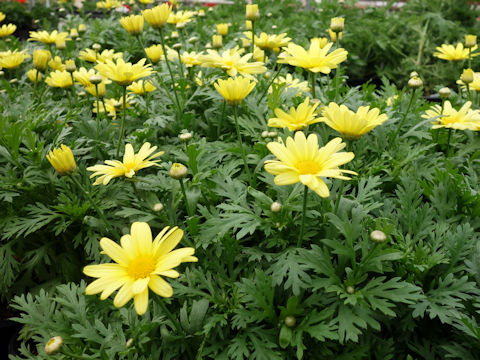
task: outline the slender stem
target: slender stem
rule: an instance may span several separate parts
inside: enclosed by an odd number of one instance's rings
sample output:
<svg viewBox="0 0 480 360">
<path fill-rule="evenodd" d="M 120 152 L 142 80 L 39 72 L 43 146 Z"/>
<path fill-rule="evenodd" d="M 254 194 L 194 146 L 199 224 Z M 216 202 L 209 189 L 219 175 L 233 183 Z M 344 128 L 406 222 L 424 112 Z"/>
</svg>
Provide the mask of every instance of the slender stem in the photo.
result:
<svg viewBox="0 0 480 360">
<path fill-rule="evenodd" d="M 469 69 L 471 69 L 471 58 L 472 60 L 471 53 L 471 47 L 469 47 L 469 54 L 468 59 Z"/>
<path fill-rule="evenodd" d="M 452 128 L 448 128 L 448 136 L 447 140 L 446 155 L 448 158 L 449 154 L 450 146 L 450 142 L 452 130 Z"/>
<path fill-rule="evenodd" d="M 217 139 L 219 138 L 221 133 L 221 129 L 223 124 L 225 113 L 226 105 L 226 101 L 224 100 L 223 102 L 221 116 L 220 121 L 217 128 Z"/>
<path fill-rule="evenodd" d="M 102 210 L 100 209 L 91 196 L 83 187 L 73 174 L 71 174 L 70 177 L 72 180 L 85 196 L 88 200 L 108 229 L 110 231 L 114 234 L 116 238 L 120 238 L 119 234 L 117 232 L 111 225 L 106 218 Z"/>
<path fill-rule="evenodd" d="M 126 107 L 126 86 L 123 86 L 123 112 L 120 130 L 118 142 L 116 152 L 116 158 L 118 158 L 120 150 L 121 145 L 123 142 L 124 133 L 125 129 Z"/>
<path fill-rule="evenodd" d="M 76 97 L 75 82 L 73 74 L 73 72 L 70 72 L 70 76 L 72 81 L 72 90 L 73 96 L 75 96 Z"/>
<path fill-rule="evenodd" d="M 262 93 L 261 98 L 260 96 L 258 103 L 257 101 L 257 105 L 259 105 L 261 101 L 264 97 L 270 87 L 279 74 L 282 68 L 282 64 L 279 64 L 279 68 L 278 69 L 275 73 L 273 77 L 272 77 L 270 81 Z M 274 65 L 277 66 L 277 64 Z"/>
<path fill-rule="evenodd" d="M 133 181 L 130 181 L 132 185 L 133 190 L 135 195 L 140 202 L 141 198 L 139 194 L 138 190 L 136 186 L 135 181 L 131 180 Z"/>
<path fill-rule="evenodd" d="M 335 80 L 336 82 L 335 87 L 335 102 L 338 103 L 339 90 L 340 68 L 340 64 L 338 64 L 336 69 L 335 76 Z M 339 33 L 336 33 L 336 49 L 339 49 Z"/>
<path fill-rule="evenodd" d="M 255 32 L 254 30 L 255 26 L 255 22 L 254 20 L 250 21 L 252 22 L 252 30 L 251 28 L 252 38 L 251 47 L 252 59 L 253 57 L 254 52 L 255 44 L 254 46 L 255 40 Z"/>
<path fill-rule="evenodd" d="M 312 94 L 312 98 L 315 99 L 316 97 L 316 91 L 315 87 L 316 83 L 316 75 L 313 71 L 311 74 L 311 78 Z"/>
<path fill-rule="evenodd" d="M 182 79 L 185 79 L 183 67 L 181 59 L 181 55 L 180 50 L 179 48 L 177 51 L 179 63 L 180 73 Z"/>
<path fill-rule="evenodd" d="M 34 87 L 34 93 L 35 97 L 37 95 L 36 92 L 38 80 L 39 74 L 39 70 L 36 70 L 35 80 Z"/>
<path fill-rule="evenodd" d="M 239 145 L 241 149 L 242 158 L 244 163 L 245 170 L 247 173 L 249 180 L 250 185 L 252 183 L 252 179 L 251 175 L 246 158 L 245 149 L 244 151 L 243 143 L 238 122 L 237 106 L 233 106 L 234 110 L 234 116 L 235 124 Z"/>
<path fill-rule="evenodd" d="M 184 198 L 185 204 L 189 218 L 190 217 L 194 216 L 193 215 L 190 207 L 189 204 L 185 189 L 184 182 L 183 184 L 183 179 L 179 179 L 180 184 L 182 193 Z"/>
<path fill-rule="evenodd" d="M 99 104 L 100 102 L 98 90 L 98 85 L 96 82 L 95 86 L 96 100 L 97 98 L 96 105 L 97 112 L 96 121 L 96 139 L 98 142 L 99 136 L 100 119 L 100 115 Z"/>
<path fill-rule="evenodd" d="M 305 184 L 304 186 L 303 202 L 302 211 L 302 216 L 300 232 L 299 237 L 297 243 L 297 248 L 300 248 L 302 245 L 304 230 L 306 214 L 307 201 L 308 189 L 308 188 Z"/>
<path fill-rule="evenodd" d="M 334 214 L 336 215 L 338 210 L 342 195 L 343 195 L 343 191 L 345 182 L 343 181 L 342 180 L 340 187 L 337 192 L 336 200 L 334 210 Z"/>
<path fill-rule="evenodd" d="M 159 29 L 162 48 L 164 53 L 165 60 L 172 82 L 173 90 L 176 102 L 177 107 L 178 115 L 180 118 L 182 116 L 182 112 L 180 107 L 180 103 L 176 89 L 174 77 L 169 63 L 168 56 L 164 40 L 163 31 L 164 30 L 160 27 Z"/>
<path fill-rule="evenodd" d="M 167 317 L 173 324 L 175 328 L 179 334 L 186 338 L 186 334 L 178 321 L 173 315 L 170 311 L 165 304 L 163 299 L 160 299 L 159 304 L 163 311 Z M 193 358 L 188 342 L 186 342 L 186 348 L 190 358 Z"/>
<path fill-rule="evenodd" d="M 470 87 L 468 83 L 466 83 L 467 97 L 470 102 L 471 100 L 471 96 Z"/>
<path fill-rule="evenodd" d="M 413 100 L 415 96 L 416 89 L 412 91 L 410 99 L 406 110 L 403 114 L 396 131 L 393 136 L 393 137 L 390 142 L 393 144 L 401 129 L 412 104 Z"/>
</svg>

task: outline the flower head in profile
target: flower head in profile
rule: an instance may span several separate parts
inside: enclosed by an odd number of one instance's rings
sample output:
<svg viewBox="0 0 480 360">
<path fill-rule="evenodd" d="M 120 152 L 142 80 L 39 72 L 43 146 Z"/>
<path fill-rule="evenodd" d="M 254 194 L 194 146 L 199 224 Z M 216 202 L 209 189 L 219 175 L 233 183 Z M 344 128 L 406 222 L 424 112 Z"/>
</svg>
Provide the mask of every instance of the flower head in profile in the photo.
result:
<svg viewBox="0 0 480 360">
<path fill-rule="evenodd" d="M 161 60 L 164 59 L 164 54 L 162 46 L 160 44 L 156 44 L 144 49 L 148 57 L 152 63 L 157 63 Z"/>
<path fill-rule="evenodd" d="M 29 59 L 30 55 L 24 52 L 18 52 L 17 50 L 11 51 L 12 50 L 8 50 L 0 53 L 0 68 L 13 69 L 15 69 L 21 65 L 25 59 Z"/>
<path fill-rule="evenodd" d="M 121 1 L 117 0 L 106 0 L 104 1 L 99 1 L 96 3 L 96 7 L 99 9 L 103 9 L 110 10 L 115 8 L 119 8 L 123 6 L 123 4 Z"/>
<path fill-rule="evenodd" d="M 98 108 L 101 114 L 107 112 L 109 116 L 111 116 L 114 121 L 117 117 L 117 112 L 123 109 L 123 96 L 118 99 L 114 98 L 103 99 L 105 100 L 98 103 Z M 132 97 L 129 93 L 126 98 L 125 106 L 127 110 L 131 106 L 130 102 L 132 101 Z M 92 109 L 93 113 L 97 113 L 97 101 L 94 101 Z M 99 87 L 99 97 L 102 87 L 100 82 Z M 95 96 L 95 93 L 91 93 L 91 94 Z"/>
<path fill-rule="evenodd" d="M 344 105 L 339 105 L 333 102 L 323 109 L 321 121 L 325 123 L 330 127 L 340 133 L 344 138 L 353 140 L 372 130 L 377 126 L 383 124 L 388 118 L 386 114 L 380 114 L 380 110 L 376 108 L 370 109 L 370 106 L 360 106 L 355 113 Z"/>
<path fill-rule="evenodd" d="M 452 107 L 450 101 L 446 100 L 444 104 L 443 111 L 440 105 L 434 105 L 422 115 L 422 118 L 429 119 L 434 119 L 432 122 L 432 129 L 445 128 L 460 130 L 465 130 L 467 129 L 476 131 L 480 130 L 480 111 L 471 109 L 472 102 L 467 101 L 458 111 Z"/>
<path fill-rule="evenodd" d="M 6 17 L 6 15 L 2 12 L 0 12 L 0 22 L 2 22 Z"/>
<path fill-rule="evenodd" d="M 477 36 L 475 35 L 466 34 L 465 37 L 465 46 L 466 48 L 470 48 L 474 47 L 477 43 Z"/>
<path fill-rule="evenodd" d="M 153 166 L 161 166 L 158 164 L 161 160 L 152 160 L 164 154 L 163 150 L 154 154 L 157 146 L 151 147 L 148 142 L 143 144 L 139 152 L 135 155 L 133 147 L 131 144 L 126 144 L 123 162 L 116 160 L 106 160 L 104 165 L 97 165 L 86 168 L 93 173 L 90 177 L 91 178 L 99 176 L 96 180 L 93 185 L 98 185 L 100 184 L 107 185 L 111 179 L 118 177 L 124 177 L 131 178 L 141 169 Z"/>
<path fill-rule="evenodd" d="M 255 35 L 255 45 L 259 47 L 260 49 L 265 50 L 273 50 L 277 52 L 283 47 L 287 46 L 291 40 L 291 38 L 287 37 L 287 33 L 283 33 L 278 35 L 273 34 L 269 34 L 262 32 L 259 37 Z M 251 43 L 252 37 L 252 32 L 245 32 L 244 34 Z"/>
<path fill-rule="evenodd" d="M 72 79 L 70 73 L 64 70 L 63 71 L 59 70 L 55 70 L 57 71 L 51 72 L 49 73 L 48 77 L 46 77 L 45 81 L 49 86 L 53 87 L 64 88 L 64 89 L 69 87 L 73 85 Z"/>
<path fill-rule="evenodd" d="M 220 34 L 222 36 L 226 36 L 228 34 L 229 26 L 227 23 L 219 23 L 221 24 L 217 24 L 216 27 L 218 34 Z"/>
<path fill-rule="evenodd" d="M 235 78 L 230 78 L 226 80 L 220 79 L 213 85 L 216 89 L 224 98 L 227 103 L 231 105 L 236 105 L 240 104 L 243 100 L 255 87 L 256 83 L 240 76 Z"/>
<path fill-rule="evenodd" d="M 64 175 L 68 174 L 72 172 L 77 168 L 75 160 L 71 148 L 63 144 L 59 148 L 55 148 L 49 152 L 46 156 L 47 159 L 59 175 Z"/>
<path fill-rule="evenodd" d="M 6 37 L 12 34 L 16 31 L 16 25 L 12 24 L 5 24 L 0 27 L 0 38 Z"/>
<path fill-rule="evenodd" d="M 284 52 L 279 55 L 278 63 L 286 63 L 292 66 L 298 66 L 315 73 L 320 72 L 325 74 L 329 74 L 331 70 L 336 68 L 341 63 L 346 60 L 348 52 L 344 48 L 339 48 L 330 53 L 329 52 L 334 43 L 329 43 L 324 46 L 319 39 L 316 38 L 311 40 L 309 49 L 307 50 L 298 45 L 291 43 L 286 47 L 284 48 Z"/>
<path fill-rule="evenodd" d="M 124 59 L 118 58 L 116 63 L 108 59 L 105 63 L 96 64 L 95 68 L 100 74 L 114 81 L 118 84 L 124 86 L 130 85 L 134 81 L 152 74 L 152 66 L 149 64 L 145 66 L 146 59 L 144 58 L 139 61 L 135 64 L 129 62 L 125 63 Z"/>
<path fill-rule="evenodd" d="M 474 72 L 473 75 L 473 80 L 469 85 L 470 90 L 474 90 L 478 92 L 480 91 L 480 72 Z M 461 79 L 456 81 L 457 84 L 461 85 L 462 89 L 466 89 L 466 85 Z"/>
<path fill-rule="evenodd" d="M 177 278 L 181 275 L 174 269 L 184 262 L 197 262 L 198 260 L 194 255 L 195 249 L 190 247 L 173 250 L 181 240 L 184 232 L 176 227 L 171 228 L 165 227 L 153 240 L 150 226 L 144 222 L 134 222 L 131 226 L 130 234 L 123 235 L 120 241 L 120 245 L 108 238 L 100 239 L 100 245 L 104 253 L 110 257 L 114 262 L 87 266 L 83 269 L 84 274 L 97 279 L 86 287 L 85 294 L 90 295 L 101 293 L 100 299 L 104 300 L 119 288 L 113 302 L 115 307 L 122 307 L 133 298 L 135 309 L 138 315 L 143 315 L 148 307 L 149 289 L 158 295 L 164 297 L 172 297 L 173 289 L 163 277 Z"/>
<path fill-rule="evenodd" d="M 144 17 L 140 15 L 131 15 L 129 16 L 123 17 L 120 19 L 120 23 L 122 26 L 129 34 L 134 35 L 138 35 L 142 33 L 143 32 L 144 22 Z"/>
<path fill-rule="evenodd" d="M 243 49 L 240 50 L 234 49 L 225 50 L 220 53 L 214 50 L 207 50 L 207 55 L 199 57 L 203 67 L 211 67 L 223 69 L 230 76 L 237 76 L 238 74 L 253 79 L 252 74 L 260 74 L 266 72 L 267 69 L 262 62 L 248 62 L 252 57 L 251 53 L 242 56 Z"/>
<path fill-rule="evenodd" d="M 51 54 L 50 51 L 42 49 L 35 49 L 33 53 L 33 67 L 38 70 L 41 71 L 45 71 L 47 67 L 48 63 L 51 58 Z"/>
<path fill-rule="evenodd" d="M 456 46 L 448 44 L 443 44 L 435 49 L 438 51 L 433 54 L 436 57 L 444 60 L 453 61 L 457 61 L 464 60 L 469 58 L 470 51 L 472 57 L 480 55 L 477 53 L 472 53 L 479 47 L 476 45 L 470 48 L 465 48 L 463 44 L 459 42 Z"/>
<path fill-rule="evenodd" d="M 68 34 L 67 32 L 59 32 L 55 30 L 50 33 L 46 31 L 30 31 L 30 36 L 28 40 L 31 41 L 37 41 L 41 42 L 45 44 L 54 44 L 58 41 L 59 42 L 67 40 Z"/>
<path fill-rule="evenodd" d="M 276 156 L 278 160 L 267 160 L 265 163 L 265 170 L 275 176 L 274 181 L 276 185 L 288 185 L 300 182 L 316 192 L 319 196 L 324 198 L 330 196 L 329 189 L 322 178 L 328 177 L 346 180 L 351 179 L 343 175 L 343 173 L 357 175 L 353 171 L 341 169 L 338 167 L 349 162 L 354 158 L 353 152 L 339 152 L 347 145 L 339 138 L 335 138 L 321 148 L 318 147 L 318 139 L 316 134 L 310 134 L 307 139 L 302 131 L 297 131 L 294 138 L 288 137 L 286 141 L 286 145 L 281 142 L 271 142 L 267 144 L 268 149 Z"/>
<path fill-rule="evenodd" d="M 42 73 L 36 69 L 31 69 L 26 72 L 28 78 L 32 83 L 39 82 L 42 80 Z"/>
<path fill-rule="evenodd" d="M 277 76 L 273 82 L 273 84 L 280 85 L 278 86 L 283 86 L 285 90 L 293 89 L 297 90 L 296 96 L 301 96 L 303 92 L 304 93 L 307 93 L 309 90 L 309 86 L 307 81 L 300 81 L 300 80 L 293 77 L 292 74 L 288 73 L 285 77 L 281 76 Z M 267 92 L 271 93 L 273 90 L 272 85 Z"/>
<path fill-rule="evenodd" d="M 246 7 L 246 19 L 252 21 L 258 20 L 260 15 L 259 12 L 258 4 L 247 4 Z"/>
<path fill-rule="evenodd" d="M 127 91 L 128 90 L 135 94 L 140 95 L 144 95 L 149 92 L 156 90 L 156 87 L 149 81 L 140 80 L 136 82 L 134 82 L 129 86 L 127 87 Z"/>
<path fill-rule="evenodd" d="M 114 49 L 106 49 L 101 52 L 98 52 L 93 49 L 88 48 L 79 52 L 79 59 L 89 62 L 94 63 L 104 63 L 108 60 L 112 60 L 122 58 L 123 54 L 122 52 L 115 53 Z"/>
<path fill-rule="evenodd" d="M 192 11 L 178 11 L 176 12 L 171 12 L 169 16 L 167 22 L 171 24 L 175 24 L 177 26 L 180 24 L 185 24 L 193 20 L 193 16 L 196 14 Z"/>
<path fill-rule="evenodd" d="M 172 6 L 166 3 L 159 5 L 147 10 L 141 11 L 144 17 L 148 24 L 154 28 L 160 28 L 166 25 L 168 19 L 171 13 Z"/>
<path fill-rule="evenodd" d="M 302 129 L 308 126 L 308 125 L 320 122 L 320 118 L 317 117 L 317 112 L 316 110 L 319 104 L 319 103 L 309 104 L 309 98 L 307 97 L 304 102 L 300 104 L 297 108 L 291 107 L 289 113 L 284 112 L 281 108 L 277 108 L 273 111 L 277 117 L 268 119 L 268 126 L 271 127 L 283 128 L 287 127 L 290 131 L 294 131 Z"/>
<path fill-rule="evenodd" d="M 49 60 L 48 64 L 51 69 L 55 71 L 60 70 L 58 71 L 62 71 L 66 70 L 66 66 L 62 61 L 62 60 L 59 56 L 55 56 L 55 57 Z"/>
</svg>

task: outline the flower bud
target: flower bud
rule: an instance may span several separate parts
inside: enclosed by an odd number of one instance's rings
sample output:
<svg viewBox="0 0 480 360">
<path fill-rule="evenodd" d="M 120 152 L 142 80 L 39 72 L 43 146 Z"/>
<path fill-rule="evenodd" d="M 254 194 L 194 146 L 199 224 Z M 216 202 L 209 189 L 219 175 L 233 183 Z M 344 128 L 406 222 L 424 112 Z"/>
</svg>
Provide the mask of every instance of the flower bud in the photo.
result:
<svg viewBox="0 0 480 360">
<path fill-rule="evenodd" d="M 252 30 L 252 21 L 250 20 L 246 20 L 245 23 L 246 30 Z"/>
<path fill-rule="evenodd" d="M 98 84 L 102 82 L 102 77 L 98 75 L 94 75 L 92 76 L 91 76 L 89 80 L 90 82 L 91 83 L 95 85 L 96 84 Z"/>
<path fill-rule="evenodd" d="M 152 210 L 156 212 L 158 212 L 162 210 L 163 210 L 164 206 L 162 203 L 157 203 L 153 205 Z"/>
<path fill-rule="evenodd" d="M 198 42 L 198 37 L 192 36 L 194 37 L 190 37 L 188 40 L 189 43 L 194 44 Z"/>
<path fill-rule="evenodd" d="M 477 36 L 475 35 L 465 35 L 465 46 L 466 48 L 470 48 L 474 47 L 477 43 Z"/>
<path fill-rule="evenodd" d="M 86 28 L 85 24 L 81 23 L 83 24 L 79 24 L 78 28 L 78 32 L 81 33 L 82 33 L 86 32 Z"/>
<path fill-rule="evenodd" d="M 92 49 L 96 51 L 102 50 L 101 49 L 101 45 L 97 43 L 95 43 L 92 45 Z"/>
<path fill-rule="evenodd" d="M 296 322 L 296 318 L 294 316 L 288 315 L 290 316 L 286 316 L 284 322 L 286 326 L 290 328 L 295 326 Z"/>
<path fill-rule="evenodd" d="M 59 352 L 63 344 L 63 338 L 60 336 L 54 336 L 56 337 L 52 337 L 46 344 L 45 347 L 45 351 L 47 355 L 53 355 Z"/>
<path fill-rule="evenodd" d="M 474 73 L 472 69 L 464 69 L 460 79 L 463 83 L 468 84 L 472 83 L 474 79 Z"/>
<path fill-rule="evenodd" d="M 222 37 L 221 35 L 213 35 L 212 38 L 212 46 L 215 48 L 221 48 L 223 44 Z"/>
<path fill-rule="evenodd" d="M 171 34 L 171 38 L 173 39 L 177 39 L 179 36 L 178 32 L 177 31 L 173 31 Z"/>
<path fill-rule="evenodd" d="M 259 14 L 258 4 L 247 4 L 246 7 L 246 19 L 252 21 L 258 20 L 260 15 Z"/>
<path fill-rule="evenodd" d="M 446 99 L 447 98 L 451 95 L 451 91 L 448 87 L 444 87 L 439 90 L 439 95 L 442 99 Z"/>
<path fill-rule="evenodd" d="M 381 243 L 385 242 L 387 238 L 385 233 L 383 231 L 377 230 L 375 230 L 371 232 L 370 235 L 371 240 L 377 243 Z"/>
<path fill-rule="evenodd" d="M 423 82 L 418 76 L 414 76 L 408 81 L 408 85 L 413 88 L 419 88 L 423 86 Z"/>
<path fill-rule="evenodd" d="M 278 133 L 275 131 L 271 131 L 269 132 L 268 133 L 268 137 L 273 138 L 277 137 Z"/>
<path fill-rule="evenodd" d="M 268 136 L 269 132 L 266 130 L 262 132 L 261 135 L 262 138 L 268 138 Z"/>
<path fill-rule="evenodd" d="M 179 137 L 180 141 L 185 142 L 187 142 L 192 139 L 193 134 L 190 132 L 185 132 L 187 133 L 183 133 L 179 135 Z"/>
<path fill-rule="evenodd" d="M 419 74 L 415 71 L 412 71 L 410 74 L 410 78 L 417 77 L 418 77 Z"/>
<path fill-rule="evenodd" d="M 14 78 L 9 81 L 10 84 L 14 84 L 18 82 L 18 79 L 16 78 Z"/>
<path fill-rule="evenodd" d="M 339 17 L 335 17 L 331 19 L 330 29 L 335 33 L 338 33 L 343 31 L 344 29 L 344 18 Z"/>
<path fill-rule="evenodd" d="M 242 43 L 242 47 L 247 48 L 251 45 L 251 44 L 250 40 L 246 38 L 243 38 L 241 39 Z"/>
<path fill-rule="evenodd" d="M 205 12 L 202 8 L 200 11 L 199 9 L 197 16 L 200 17 L 205 17 Z"/>
<path fill-rule="evenodd" d="M 66 71 L 70 72 L 71 73 L 75 71 L 76 69 L 75 61 L 71 59 L 68 60 L 67 59 L 65 63 L 66 67 Z"/>
<path fill-rule="evenodd" d="M 180 43 L 175 43 L 172 47 L 173 49 L 178 51 L 179 50 L 182 48 L 182 44 Z"/>
<path fill-rule="evenodd" d="M 187 167 L 182 164 L 178 163 L 173 163 L 171 168 L 170 169 L 169 173 L 172 178 L 179 180 L 185 178 L 187 175 L 188 170 Z"/>
<path fill-rule="evenodd" d="M 77 167 L 71 148 L 63 144 L 59 148 L 55 148 L 49 152 L 46 156 L 47 159 L 55 170 L 59 175 L 65 175 L 70 173 L 76 170 Z"/>
<path fill-rule="evenodd" d="M 64 50 L 66 48 L 66 44 L 65 40 L 60 40 L 62 41 L 56 41 L 55 46 L 56 44 L 56 49 L 60 50 Z"/>
<path fill-rule="evenodd" d="M 267 17 L 272 17 L 273 14 L 270 12 L 268 12 L 267 15 Z"/>
<path fill-rule="evenodd" d="M 277 213 L 281 211 L 282 209 L 282 204 L 278 202 L 273 202 L 271 205 L 271 211 L 275 213 Z"/>
<path fill-rule="evenodd" d="M 51 58 L 51 54 L 49 50 L 38 49 L 33 51 L 33 67 L 38 70 L 40 71 L 44 71 L 47 67 L 48 62 Z"/>
<path fill-rule="evenodd" d="M 70 31 L 70 36 L 72 39 L 76 39 L 79 35 L 78 31 L 76 30 L 78 29 L 72 28 Z"/>
<path fill-rule="evenodd" d="M 354 294 L 355 290 L 356 289 L 352 286 L 347 286 L 346 290 L 348 294 Z"/>
<path fill-rule="evenodd" d="M 86 96 L 86 92 L 85 91 L 81 91 L 77 93 L 77 96 L 82 97 Z"/>
<path fill-rule="evenodd" d="M 184 29 L 186 26 L 186 22 L 180 22 L 176 24 L 176 28 L 179 29 Z"/>
<path fill-rule="evenodd" d="M 130 348 L 133 344 L 134 343 L 134 339 L 132 338 L 130 338 L 126 343 L 126 348 Z"/>
<path fill-rule="evenodd" d="M 277 29 L 277 25 L 272 25 L 271 28 L 273 29 Z"/>
<path fill-rule="evenodd" d="M 4 71 L 0 70 L 0 76 L 4 76 L 5 75 Z"/>
<path fill-rule="evenodd" d="M 228 24 L 222 23 L 221 24 L 217 24 L 216 28 L 218 33 L 223 36 L 226 36 L 228 33 Z"/>
</svg>

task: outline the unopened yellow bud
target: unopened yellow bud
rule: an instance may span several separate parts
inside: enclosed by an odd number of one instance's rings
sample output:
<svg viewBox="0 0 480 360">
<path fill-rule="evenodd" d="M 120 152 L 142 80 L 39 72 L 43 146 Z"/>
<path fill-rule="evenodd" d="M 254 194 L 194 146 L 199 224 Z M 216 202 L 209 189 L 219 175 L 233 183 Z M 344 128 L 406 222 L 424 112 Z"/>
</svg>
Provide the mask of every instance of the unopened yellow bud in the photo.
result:
<svg viewBox="0 0 480 360">
<path fill-rule="evenodd" d="M 330 29 L 334 32 L 336 33 L 343 32 L 344 28 L 344 18 L 339 17 L 335 17 L 331 19 Z"/>
<path fill-rule="evenodd" d="M 223 45 L 223 40 L 221 35 L 213 35 L 212 38 L 212 46 L 215 48 L 221 48 Z"/>
<path fill-rule="evenodd" d="M 377 230 L 375 230 L 371 232 L 370 235 L 371 240 L 377 243 L 381 243 L 385 242 L 387 238 L 385 233 L 383 231 Z"/>
<path fill-rule="evenodd" d="M 465 35 L 465 46 L 466 48 L 470 48 L 474 47 L 477 43 L 477 36 L 475 35 Z"/>
<path fill-rule="evenodd" d="M 45 351 L 47 355 L 53 355 L 59 352 L 63 344 L 63 338 L 59 336 L 54 336 L 56 337 L 52 337 L 46 344 L 45 347 Z"/>
<path fill-rule="evenodd" d="M 474 79 L 474 73 L 472 69 L 464 69 L 460 79 L 463 83 L 468 84 L 472 83 Z"/>
<path fill-rule="evenodd" d="M 259 14 L 258 4 L 247 4 L 246 7 L 246 19 L 252 21 L 258 20 L 260 15 Z"/>
<path fill-rule="evenodd" d="M 179 180 L 185 178 L 187 175 L 188 171 L 187 167 L 182 164 L 178 163 L 173 163 L 171 168 L 170 169 L 169 173 L 172 178 Z"/>
<path fill-rule="evenodd" d="M 451 95 L 451 91 L 448 87 L 444 87 L 439 90 L 439 95 L 442 99 L 446 99 L 447 98 Z"/>
</svg>

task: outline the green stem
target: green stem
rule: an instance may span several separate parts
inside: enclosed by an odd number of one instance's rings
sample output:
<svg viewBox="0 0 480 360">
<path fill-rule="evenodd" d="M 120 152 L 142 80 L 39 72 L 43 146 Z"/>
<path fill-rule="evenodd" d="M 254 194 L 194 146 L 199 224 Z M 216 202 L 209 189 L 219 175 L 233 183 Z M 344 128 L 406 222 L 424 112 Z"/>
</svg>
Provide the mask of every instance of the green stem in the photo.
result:
<svg viewBox="0 0 480 360">
<path fill-rule="evenodd" d="M 34 87 L 34 94 L 36 98 L 37 95 L 36 91 L 37 87 L 38 80 L 39 74 L 39 70 L 36 70 L 35 80 Z"/>
<path fill-rule="evenodd" d="M 163 29 L 160 27 L 159 29 L 162 48 L 164 53 L 165 61 L 171 78 L 173 89 L 174 94 L 176 102 L 178 115 L 179 118 L 182 117 L 182 112 L 180 107 L 180 103 L 176 89 L 175 80 L 169 63 L 167 51 L 164 40 Z"/>
<path fill-rule="evenodd" d="M 255 33 L 254 29 L 255 27 L 255 22 L 254 20 L 250 21 L 252 22 L 252 28 L 251 32 L 252 34 L 252 38 L 251 49 L 252 57 L 253 59 L 254 50 L 255 44 L 254 46 L 255 41 L 254 36 L 255 38 Z"/>
<path fill-rule="evenodd" d="M 311 74 L 311 78 L 312 94 L 312 98 L 315 99 L 316 97 L 316 91 L 315 87 L 316 79 L 316 75 L 313 71 Z"/>
<path fill-rule="evenodd" d="M 345 182 L 343 181 L 342 181 L 339 189 L 337 193 L 337 196 L 334 209 L 334 214 L 336 215 L 338 210 L 342 195 L 343 195 L 343 191 Z"/>
<path fill-rule="evenodd" d="M 282 68 L 282 64 L 279 64 L 279 67 L 262 93 L 260 98 L 259 99 L 258 103 L 257 101 L 257 106 L 259 105 L 261 101 L 264 97 L 268 91 L 268 90 L 273 83 L 275 79 L 276 79 L 280 72 Z M 274 65 L 277 66 L 277 63 Z"/>
<path fill-rule="evenodd" d="M 335 88 L 335 102 L 338 103 L 339 90 L 340 68 L 340 64 L 338 64 L 336 69 L 335 76 L 335 83 L 336 81 Z M 339 49 L 339 33 L 337 33 L 336 42 L 336 49 Z"/>
<path fill-rule="evenodd" d="M 99 136 L 100 118 L 100 114 L 99 105 L 100 101 L 98 91 L 98 84 L 95 84 L 95 90 L 97 102 L 96 103 L 97 114 L 96 119 L 96 139 L 98 142 Z M 105 108 L 104 110 L 106 110 Z"/>
<path fill-rule="evenodd" d="M 221 129 L 223 124 L 225 113 L 226 105 L 226 101 L 224 100 L 223 102 L 221 116 L 220 121 L 217 128 L 217 139 L 219 138 L 221 133 Z"/>
<path fill-rule="evenodd" d="M 413 100 L 414 99 L 416 90 L 413 90 L 406 110 L 403 114 L 396 131 L 395 132 L 390 142 L 393 144 L 401 129 L 412 104 Z"/>
<path fill-rule="evenodd" d="M 451 135 L 452 131 L 452 128 L 448 128 L 448 134 L 447 141 L 446 154 L 447 158 L 449 156 L 450 144 Z"/>
<path fill-rule="evenodd" d="M 123 143 L 123 140 L 125 128 L 126 108 L 126 86 L 123 86 L 123 111 L 121 124 L 118 142 L 116 152 L 116 158 L 120 157 L 119 156 L 121 144 Z"/>
<path fill-rule="evenodd" d="M 471 101 L 471 96 L 470 87 L 468 83 L 466 83 L 467 95 L 468 100 Z"/>
<path fill-rule="evenodd" d="M 99 216 L 106 226 L 109 231 L 111 231 L 116 238 L 119 239 L 120 237 L 116 230 L 114 229 L 113 228 L 106 218 L 102 210 L 100 209 L 91 196 L 83 187 L 73 174 L 71 174 L 70 177 L 77 187 L 78 187 L 88 200 Z"/>
<path fill-rule="evenodd" d="M 179 179 L 180 184 L 182 193 L 184 198 L 185 204 L 189 218 L 190 217 L 194 216 L 193 215 L 190 207 L 189 204 L 185 189 L 184 182 L 183 184 L 183 179 Z"/>
<path fill-rule="evenodd" d="M 297 243 L 297 248 L 300 248 L 302 245 L 304 230 L 306 214 L 307 201 L 308 189 L 308 188 L 305 184 L 304 186 L 303 202 L 302 211 L 302 216 L 300 232 L 299 237 Z"/>
<path fill-rule="evenodd" d="M 244 151 L 243 143 L 242 139 L 238 122 L 237 105 L 233 106 L 234 110 L 234 116 L 235 124 L 237 135 L 239 145 L 241 149 L 242 158 L 244 163 L 245 170 L 247 174 L 249 179 L 249 183 L 252 184 L 252 179 L 251 175 L 246 158 L 245 149 Z"/>
</svg>

